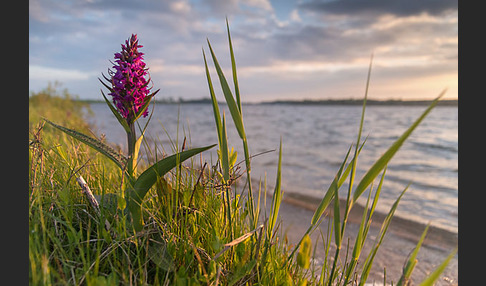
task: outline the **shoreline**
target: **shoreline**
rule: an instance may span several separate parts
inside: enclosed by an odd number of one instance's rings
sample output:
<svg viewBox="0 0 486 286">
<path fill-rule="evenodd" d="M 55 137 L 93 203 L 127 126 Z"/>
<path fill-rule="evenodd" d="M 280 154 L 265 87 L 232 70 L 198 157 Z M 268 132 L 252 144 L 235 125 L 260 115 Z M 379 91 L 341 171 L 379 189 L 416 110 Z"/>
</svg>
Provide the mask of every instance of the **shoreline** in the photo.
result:
<svg viewBox="0 0 486 286">
<path fill-rule="evenodd" d="M 376 255 L 367 283 L 375 282 L 382 286 L 384 275 L 386 269 L 386 281 L 397 283 L 402 273 L 404 264 L 415 247 L 426 225 L 421 223 L 394 216 L 381 246 Z M 312 217 L 321 200 L 300 194 L 284 192 L 277 220 L 278 230 L 278 236 L 288 242 L 291 249 L 296 245 L 310 225 Z M 419 283 L 440 265 L 450 252 L 458 246 L 458 234 L 447 230 L 436 227 L 431 225 L 417 257 L 418 262 L 411 276 L 413 283 Z M 318 268 L 322 265 L 325 254 L 321 233 L 326 235 L 328 226 L 327 217 L 332 217 L 332 201 L 322 217 L 320 226 L 311 234 L 312 250 L 315 254 L 314 262 Z M 358 232 L 364 207 L 357 202 L 349 214 L 347 227 L 343 239 L 343 249 L 352 248 Z M 382 222 L 387 214 L 375 210 L 366 241 L 357 269 L 361 268 L 362 264 L 375 242 L 375 238 L 379 235 Z M 434 285 L 458 285 L 458 254 L 456 254 Z M 266 205 L 262 207 L 268 216 L 271 205 L 272 195 L 267 193 L 267 200 Z M 330 253 L 334 253 L 334 234 L 331 238 Z M 341 200 L 341 210 L 344 210 L 345 202 Z"/>
<path fill-rule="evenodd" d="M 338 105 L 359 106 L 363 106 L 363 99 L 357 99 L 349 98 L 340 100 L 336 99 L 319 99 L 313 100 L 309 99 L 297 100 L 279 100 L 267 101 L 243 102 L 244 105 L 274 105 L 278 104 L 293 105 L 312 105 L 316 106 L 323 105 Z M 367 106 L 427 106 L 434 100 L 432 99 L 410 100 L 394 99 L 367 99 Z M 156 104 L 170 104 L 174 105 L 181 104 L 212 104 L 211 98 L 202 97 L 197 99 L 186 99 L 188 100 L 180 99 L 177 100 L 173 99 L 161 99 L 153 101 Z M 458 99 L 444 99 L 438 102 L 437 106 L 449 106 L 458 107 Z M 102 100 L 98 99 L 77 99 L 77 101 L 84 102 L 89 104 L 96 103 L 106 103 Z M 218 101 L 218 105 L 225 105 L 226 101 Z"/>
<path fill-rule="evenodd" d="M 419 240 L 422 233 L 426 226 L 426 224 L 395 215 L 393 218 L 388 230 L 388 233 L 392 232 L 401 237 L 416 243 Z M 426 238 L 422 246 L 437 247 L 445 250 L 453 248 L 458 245 L 458 234 L 448 230 L 436 226 L 430 225 Z M 315 198 L 301 194 L 288 192 L 283 195 L 282 201 L 289 204 L 314 212 L 320 204 L 320 199 L 318 200 Z M 348 217 L 348 222 L 356 224 L 360 224 L 364 208 L 360 203 L 355 203 Z M 372 225 L 376 227 L 380 228 L 387 214 L 376 209 L 373 215 Z M 333 204 L 331 203 L 326 210 L 324 214 L 332 217 L 333 209 Z M 340 208 L 343 214 L 346 203 L 344 199 L 340 199 Z"/>
</svg>

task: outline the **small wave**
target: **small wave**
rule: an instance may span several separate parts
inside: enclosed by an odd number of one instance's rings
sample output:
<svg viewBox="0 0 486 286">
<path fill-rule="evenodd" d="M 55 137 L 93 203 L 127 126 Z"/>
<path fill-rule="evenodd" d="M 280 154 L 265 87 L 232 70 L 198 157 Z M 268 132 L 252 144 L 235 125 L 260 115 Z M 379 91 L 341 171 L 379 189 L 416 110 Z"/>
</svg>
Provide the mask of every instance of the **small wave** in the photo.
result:
<svg viewBox="0 0 486 286">
<path fill-rule="evenodd" d="M 411 182 L 412 186 L 420 188 L 442 192 L 450 194 L 453 193 L 457 193 L 457 189 L 452 188 L 435 184 L 428 183 L 404 179 L 398 176 L 396 176 L 388 174 L 386 177 L 387 180 L 399 183 L 405 186 Z"/>
<path fill-rule="evenodd" d="M 413 142 L 413 144 L 419 147 L 429 149 L 440 150 L 452 152 L 458 152 L 458 148 L 454 146 L 449 146 L 437 144 L 420 142 Z"/>
<path fill-rule="evenodd" d="M 430 173 L 457 173 L 457 168 L 452 169 L 450 168 L 445 167 L 441 167 L 437 165 L 424 163 L 408 164 L 410 163 L 403 163 L 401 164 L 394 164 L 389 167 L 390 170 L 403 171 L 421 172 L 421 173 L 425 172 Z"/>
</svg>

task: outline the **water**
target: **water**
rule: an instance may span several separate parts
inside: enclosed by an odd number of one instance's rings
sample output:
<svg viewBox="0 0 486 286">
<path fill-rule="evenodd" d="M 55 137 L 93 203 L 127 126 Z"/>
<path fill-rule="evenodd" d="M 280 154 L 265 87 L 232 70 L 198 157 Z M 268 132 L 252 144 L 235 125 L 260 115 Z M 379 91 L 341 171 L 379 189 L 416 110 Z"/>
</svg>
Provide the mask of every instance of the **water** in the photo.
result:
<svg viewBox="0 0 486 286">
<path fill-rule="evenodd" d="M 279 104 L 267 104 L 243 105 L 243 116 L 251 155 L 271 150 L 278 150 L 257 156 L 252 161 L 252 179 L 267 178 L 267 184 L 272 187 L 275 181 L 280 137 L 283 141 L 282 184 L 284 192 L 302 193 L 320 200 L 334 177 L 350 145 L 356 141 L 362 106 L 291 105 Z M 389 164 L 377 209 L 386 213 L 398 196 L 411 181 L 410 187 L 402 199 L 396 213 L 400 217 L 433 225 L 457 233 L 458 217 L 458 107 L 439 106 L 432 111 L 412 134 Z M 168 154 L 172 153 L 170 142 L 178 140 L 180 146 L 186 135 L 189 146 L 199 147 L 217 143 L 217 137 L 211 104 L 193 104 L 171 105 L 156 104 L 147 135 L 160 143 Z M 359 180 L 366 171 L 411 124 L 425 110 L 426 106 L 368 106 L 366 110 L 363 137 L 369 136 L 359 158 L 356 178 Z M 89 122 L 96 124 L 98 134 L 105 134 L 108 141 L 125 147 L 126 139 L 124 131 L 104 103 L 94 103 L 90 105 L 94 113 Z M 228 140 L 238 153 L 238 161 L 244 159 L 242 144 L 235 129 L 229 112 L 224 104 L 219 106 L 227 114 Z M 215 148 L 210 152 L 206 152 L 204 158 L 209 162 L 217 158 Z M 343 184 L 341 196 L 345 196 L 347 187 Z"/>
</svg>

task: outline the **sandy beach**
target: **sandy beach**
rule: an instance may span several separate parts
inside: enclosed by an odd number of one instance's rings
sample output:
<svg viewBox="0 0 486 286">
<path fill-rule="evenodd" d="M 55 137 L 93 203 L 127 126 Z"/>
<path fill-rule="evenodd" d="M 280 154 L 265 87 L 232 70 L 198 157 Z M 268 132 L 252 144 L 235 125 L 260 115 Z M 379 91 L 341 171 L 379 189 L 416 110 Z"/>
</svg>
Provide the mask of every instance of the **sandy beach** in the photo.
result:
<svg viewBox="0 0 486 286">
<path fill-rule="evenodd" d="M 383 285 L 383 271 L 386 267 L 387 286 L 392 280 L 395 284 L 401 275 L 404 264 L 416 245 L 426 225 L 398 217 L 394 217 L 382 244 L 375 258 L 368 282 L 377 285 Z M 431 226 L 417 258 L 418 262 L 412 276 L 412 285 L 419 283 L 441 263 L 458 244 L 458 234 Z M 314 212 L 320 201 L 300 195 L 284 193 L 283 200 L 280 208 L 278 220 L 282 222 L 281 229 L 283 234 L 287 236 L 289 243 L 294 244 L 298 242 L 309 226 Z M 349 217 L 344 239 L 345 244 L 349 240 L 352 246 L 355 240 L 361 218 L 363 207 L 357 204 L 352 210 Z M 458 285 L 458 255 L 457 253 L 442 275 L 435 285 Z M 365 257 L 373 246 L 375 237 L 379 234 L 382 222 L 386 214 L 375 213 L 362 254 Z M 311 236 L 314 245 L 319 236 L 319 242 L 316 252 L 317 264 L 324 255 L 320 233 L 317 229 Z M 322 221 L 320 228 L 325 235 L 327 231 L 327 218 Z M 271 203 L 271 197 L 267 198 L 267 208 Z M 347 249 L 344 244 L 342 249 Z M 358 264 L 358 268 L 363 267 Z M 334 249 L 332 245 L 331 252 Z"/>
</svg>

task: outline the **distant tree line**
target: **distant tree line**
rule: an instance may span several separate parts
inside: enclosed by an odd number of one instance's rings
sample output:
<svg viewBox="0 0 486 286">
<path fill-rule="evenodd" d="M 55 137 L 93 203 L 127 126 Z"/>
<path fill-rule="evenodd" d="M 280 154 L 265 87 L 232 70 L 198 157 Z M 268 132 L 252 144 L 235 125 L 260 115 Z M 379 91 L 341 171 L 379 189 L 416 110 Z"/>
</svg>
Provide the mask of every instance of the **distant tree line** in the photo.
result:
<svg viewBox="0 0 486 286">
<path fill-rule="evenodd" d="M 315 100 L 305 99 L 303 100 L 284 100 L 264 101 L 252 104 L 278 104 L 301 105 L 363 105 L 363 99 L 331 99 Z M 390 105 L 413 106 L 426 106 L 430 104 L 432 100 L 383 100 L 367 99 L 367 105 Z M 158 104 L 211 104 L 211 99 L 208 97 L 203 97 L 196 99 L 185 99 L 181 97 L 175 99 L 172 97 L 167 97 L 165 98 L 154 98 L 154 102 Z M 458 106 L 458 99 L 452 100 L 443 100 L 439 101 L 438 106 Z M 89 103 L 104 102 L 101 100 L 78 100 Z M 224 102 L 220 102 L 221 104 L 225 104 Z"/>
</svg>

